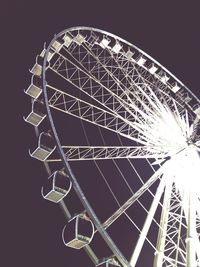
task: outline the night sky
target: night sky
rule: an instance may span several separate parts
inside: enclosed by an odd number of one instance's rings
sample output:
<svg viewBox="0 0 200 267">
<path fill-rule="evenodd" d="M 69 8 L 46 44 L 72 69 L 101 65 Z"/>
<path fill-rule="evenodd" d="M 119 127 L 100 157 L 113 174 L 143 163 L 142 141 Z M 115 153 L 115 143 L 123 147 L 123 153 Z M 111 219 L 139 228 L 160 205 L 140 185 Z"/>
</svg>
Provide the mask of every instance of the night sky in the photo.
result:
<svg viewBox="0 0 200 267">
<path fill-rule="evenodd" d="M 41 187 L 46 176 L 43 166 L 37 161 L 30 158 L 28 154 L 28 149 L 36 144 L 33 129 L 23 121 L 23 116 L 27 115 L 30 109 L 30 100 L 23 92 L 30 84 L 31 75 L 28 70 L 34 65 L 36 55 L 42 51 L 44 42 L 48 44 L 55 34 L 66 28 L 74 26 L 89 26 L 99 28 L 115 34 L 136 45 L 155 59 L 168 69 L 198 96 L 200 96 L 199 84 L 200 40 L 200 22 L 199 9 L 196 1 L 141 1 L 63 1 L 5 1 L 1 2 L 0 9 L 2 22 L 1 41 L 1 55 L 2 59 L 1 82 L 1 128 L 3 153 L 2 158 L 3 162 L 1 176 L 3 183 L 1 187 L 3 215 L 1 215 L 3 238 L 1 242 L 1 260 L 2 266 L 46 266 L 51 267 L 55 266 L 92 267 L 92 263 L 83 250 L 77 251 L 65 248 L 61 238 L 61 232 L 65 222 L 64 217 L 60 209 L 55 205 L 43 200 L 40 193 Z M 95 192 L 95 185 L 90 189 Z"/>
</svg>

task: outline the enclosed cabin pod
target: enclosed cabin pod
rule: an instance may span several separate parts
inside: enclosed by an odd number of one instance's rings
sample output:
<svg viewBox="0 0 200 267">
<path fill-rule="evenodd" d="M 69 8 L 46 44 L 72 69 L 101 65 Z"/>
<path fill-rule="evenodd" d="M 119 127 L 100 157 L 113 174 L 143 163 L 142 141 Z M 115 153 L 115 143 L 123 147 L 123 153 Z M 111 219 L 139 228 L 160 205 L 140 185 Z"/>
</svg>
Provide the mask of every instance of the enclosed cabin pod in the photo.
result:
<svg viewBox="0 0 200 267">
<path fill-rule="evenodd" d="M 36 99 L 39 97 L 42 92 L 42 77 L 41 79 L 42 71 L 42 67 L 44 60 L 45 55 L 46 53 L 46 49 L 44 48 L 40 54 L 40 55 L 36 57 L 36 62 L 35 64 L 30 71 L 33 75 L 31 81 L 31 83 L 27 90 L 25 90 L 25 93 L 32 97 Z M 50 49 L 47 56 L 47 62 L 49 62 L 53 56 L 55 52 L 51 49 Z"/>
<path fill-rule="evenodd" d="M 63 38 L 64 42 L 64 46 L 68 48 L 72 42 L 72 38 L 67 34 L 65 34 Z"/>
<path fill-rule="evenodd" d="M 57 203 L 61 201 L 69 192 L 71 188 L 72 184 L 67 174 L 63 171 L 55 171 L 52 175 L 48 177 L 48 179 L 42 188 L 41 193 L 42 191 L 42 196 L 46 199 L 55 203 Z"/>
<path fill-rule="evenodd" d="M 45 161 L 52 153 L 55 149 L 55 146 L 53 138 L 50 133 L 46 133 L 42 132 L 39 136 L 38 141 L 38 146 L 31 154 L 30 152 L 31 157 L 35 158 L 41 161 Z"/>
<path fill-rule="evenodd" d="M 73 41 L 79 45 L 81 45 L 84 41 L 85 43 L 85 37 L 83 35 L 79 34 L 78 34 L 74 37 Z"/>
<path fill-rule="evenodd" d="M 41 57 L 40 55 L 36 57 L 36 62 L 35 64 L 30 71 L 33 75 L 40 77 L 41 77 L 42 73 L 42 69 L 43 61 L 44 60 L 42 56 Z"/>
<path fill-rule="evenodd" d="M 136 61 L 139 66 L 143 66 L 147 60 L 147 59 L 142 56 L 144 55 L 140 55 L 136 60 Z"/>
<path fill-rule="evenodd" d="M 125 54 L 125 57 L 129 60 L 131 60 L 134 54 L 134 52 L 129 49 Z"/>
<path fill-rule="evenodd" d="M 116 267 L 116 266 L 120 267 L 119 263 L 115 260 L 111 258 L 109 259 L 105 259 L 101 261 L 101 262 L 96 265 L 96 267 L 98 266 L 99 267 Z"/>
<path fill-rule="evenodd" d="M 53 56 L 54 56 L 55 52 L 54 50 L 50 49 L 47 56 L 47 62 L 49 62 Z M 40 57 L 44 59 L 44 58 L 46 54 L 46 48 L 44 48 L 40 54 Z"/>
<path fill-rule="evenodd" d="M 37 99 L 40 95 L 42 92 L 42 79 L 40 77 L 33 75 L 31 81 L 31 83 L 27 90 L 25 90 L 25 93 L 32 97 L 33 98 Z"/>
<path fill-rule="evenodd" d="M 178 85 L 177 82 L 174 82 L 172 85 L 171 90 L 174 91 L 172 92 L 176 94 L 181 88 L 182 87 Z"/>
<path fill-rule="evenodd" d="M 108 47 L 108 46 L 111 41 L 108 37 L 103 37 L 103 38 L 99 44 L 103 49 Z"/>
<path fill-rule="evenodd" d="M 62 238 L 65 245 L 72 248 L 76 249 L 80 249 L 90 243 L 94 235 L 94 226 L 92 222 L 87 216 L 83 214 L 79 214 L 79 215 L 70 220 L 66 226 L 64 228 L 62 234 Z"/>
<path fill-rule="evenodd" d="M 117 53 L 115 54 L 119 53 L 122 48 L 122 46 L 117 40 L 116 43 L 112 48 L 111 50 L 115 53 Z"/>
<path fill-rule="evenodd" d="M 60 40 L 56 40 L 52 43 L 51 50 L 52 50 L 58 53 L 61 49 L 63 45 L 63 44 Z"/>
<path fill-rule="evenodd" d="M 155 74 L 157 72 L 158 68 L 157 65 L 156 67 L 154 63 L 151 63 L 149 67 L 148 68 L 148 69 L 151 74 Z"/>
<path fill-rule="evenodd" d="M 44 103 L 42 101 L 35 99 L 32 103 L 32 110 L 29 115 L 25 118 L 24 118 L 26 122 L 27 122 L 37 127 L 43 120 L 46 117 Z"/>
<path fill-rule="evenodd" d="M 170 77 L 168 76 L 167 75 L 165 72 L 161 71 L 158 75 L 159 78 L 161 82 L 165 84 L 169 81 Z"/>
<path fill-rule="evenodd" d="M 54 55 L 55 53 L 55 51 L 51 49 L 50 49 L 47 56 L 47 62 L 51 62 L 50 61 Z"/>
<path fill-rule="evenodd" d="M 188 91 L 187 91 L 182 87 L 179 85 L 178 85 L 175 83 L 174 87 L 179 88 L 176 92 L 174 90 L 175 97 L 180 100 L 178 101 L 182 104 L 185 104 L 191 108 L 191 105 L 190 104 L 192 100 L 191 95 L 189 95 Z M 171 89 L 172 91 L 172 88 Z"/>
</svg>

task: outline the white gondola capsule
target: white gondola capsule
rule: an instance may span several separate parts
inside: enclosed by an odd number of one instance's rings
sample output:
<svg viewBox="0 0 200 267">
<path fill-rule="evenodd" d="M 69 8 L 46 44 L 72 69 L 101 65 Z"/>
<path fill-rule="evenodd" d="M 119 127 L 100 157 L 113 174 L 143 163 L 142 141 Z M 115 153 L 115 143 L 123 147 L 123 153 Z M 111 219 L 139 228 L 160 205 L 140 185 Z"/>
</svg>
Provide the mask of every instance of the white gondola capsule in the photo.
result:
<svg viewBox="0 0 200 267">
<path fill-rule="evenodd" d="M 158 66 L 157 68 L 153 62 L 149 67 L 149 72 L 152 74 L 156 73 L 157 69 L 158 71 Z"/>
<path fill-rule="evenodd" d="M 46 199 L 55 203 L 57 203 L 61 201 L 69 192 L 71 188 L 72 184 L 67 174 L 63 171 L 55 171 L 48 179 L 45 184 L 42 188 L 41 193 L 42 191 L 42 196 Z"/>
<path fill-rule="evenodd" d="M 27 90 L 24 92 L 34 98 L 38 98 L 41 93 L 42 93 L 42 89 L 38 86 L 33 83 L 31 83 Z"/>
<path fill-rule="evenodd" d="M 79 214 L 79 215 L 75 217 L 67 223 L 62 232 L 62 238 L 65 245 L 72 248 L 76 249 L 80 249 L 89 244 L 91 241 L 94 235 L 94 226 L 91 220 L 86 217 L 85 215 L 81 214 Z"/>
<path fill-rule="evenodd" d="M 27 90 L 25 90 L 25 93 L 32 97 L 36 99 L 39 97 L 42 92 L 42 82 L 41 78 L 33 75 L 31 81 L 31 83 Z"/>
<path fill-rule="evenodd" d="M 135 53 L 130 50 L 129 50 L 125 53 L 125 57 L 129 60 L 131 59 L 134 54 Z"/>
<path fill-rule="evenodd" d="M 40 57 L 44 58 L 46 52 L 46 48 L 45 48 L 41 51 L 40 56 Z"/>
<path fill-rule="evenodd" d="M 56 52 L 59 52 L 61 49 L 63 45 L 60 41 L 56 40 L 55 40 L 52 45 L 52 49 Z"/>
<path fill-rule="evenodd" d="M 122 49 L 122 45 L 118 42 L 115 42 L 117 43 L 113 46 L 112 51 L 115 53 L 120 53 L 118 52 Z"/>
<path fill-rule="evenodd" d="M 98 266 L 99 267 L 114 267 L 118 266 L 119 267 L 120 266 L 119 263 L 115 262 L 117 261 L 113 259 L 104 259 L 104 260 L 97 264 L 96 267 Z"/>
<path fill-rule="evenodd" d="M 161 72 L 163 73 L 159 74 L 161 82 L 165 83 L 166 84 L 170 78 L 170 77 L 166 75 L 166 73 Z"/>
<path fill-rule="evenodd" d="M 72 42 L 72 39 L 69 35 L 65 34 L 65 36 L 63 38 L 64 42 L 64 46 L 66 46 L 68 48 Z"/>
<path fill-rule="evenodd" d="M 47 61 L 49 62 L 55 53 L 55 51 L 54 51 L 51 49 L 50 49 L 47 56 Z M 40 57 L 43 58 L 44 58 L 46 53 L 46 49 L 44 48 L 40 54 Z"/>
<path fill-rule="evenodd" d="M 177 93 L 181 88 L 177 83 L 176 81 L 172 86 L 171 90 L 175 93 Z"/>
<path fill-rule="evenodd" d="M 189 104 L 187 103 L 191 102 L 192 99 L 188 92 L 184 90 L 185 89 L 178 86 L 179 88 L 179 90 L 177 91 L 174 91 L 174 94 L 176 92 L 177 96 L 181 97 L 181 99 L 185 102 L 183 103 Z M 174 86 L 176 86 L 175 84 Z"/>
<path fill-rule="evenodd" d="M 136 61 L 139 66 L 143 66 L 145 64 L 146 60 L 142 55 L 139 57 L 138 58 Z"/>
<path fill-rule="evenodd" d="M 104 37 L 100 43 L 99 45 L 103 48 L 107 48 L 110 42 L 110 40 L 109 39 Z"/>
<path fill-rule="evenodd" d="M 41 161 L 45 161 L 53 152 L 55 149 L 55 147 L 53 139 L 50 133 L 46 133 L 42 132 L 39 137 L 38 140 L 38 147 L 31 153 L 29 152 L 31 157 L 35 158 Z"/>
<path fill-rule="evenodd" d="M 78 35 L 74 37 L 74 42 L 75 42 L 79 45 L 80 45 L 85 41 L 85 37 L 83 35 L 79 34 Z"/>
<path fill-rule="evenodd" d="M 40 65 L 40 64 L 36 62 L 35 64 L 30 71 L 32 73 L 37 76 L 41 76 L 42 72 L 42 65 Z"/>
<path fill-rule="evenodd" d="M 43 102 L 40 101 L 36 99 L 32 102 L 32 110 L 29 115 L 25 118 L 24 119 L 24 120 L 32 125 L 37 127 L 42 122 L 46 116 L 46 114 L 44 112 L 44 106 Z"/>
<path fill-rule="evenodd" d="M 36 62 L 35 64 L 30 71 L 31 73 L 39 77 L 42 75 L 42 71 L 43 59 L 44 61 L 43 57 L 39 56 L 36 57 Z"/>
<path fill-rule="evenodd" d="M 47 57 L 47 61 L 49 62 L 51 60 L 55 53 L 54 51 L 50 49 L 48 54 Z"/>
</svg>

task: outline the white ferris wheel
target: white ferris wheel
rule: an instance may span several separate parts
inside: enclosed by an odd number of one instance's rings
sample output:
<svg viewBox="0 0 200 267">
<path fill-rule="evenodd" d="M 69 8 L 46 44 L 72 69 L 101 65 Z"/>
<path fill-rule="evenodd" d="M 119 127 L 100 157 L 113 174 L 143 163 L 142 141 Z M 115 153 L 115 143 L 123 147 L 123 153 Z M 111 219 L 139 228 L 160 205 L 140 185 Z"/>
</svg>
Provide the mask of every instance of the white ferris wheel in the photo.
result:
<svg viewBox="0 0 200 267">
<path fill-rule="evenodd" d="M 25 93 L 31 96 L 32 110 L 25 120 L 35 127 L 38 142 L 37 147 L 30 151 L 30 155 L 44 163 L 48 174 L 42 193 L 44 198 L 60 205 L 66 216 L 66 224 L 62 232 L 62 238 L 65 245 L 75 249 L 84 249 L 91 259 L 94 266 L 113 266 L 136 267 L 142 266 L 167 267 L 200 267 L 200 107 L 200 100 L 178 79 L 151 57 L 130 43 L 114 35 L 101 30 L 87 27 L 75 27 L 67 29 L 56 35 L 47 47 L 37 56 L 35 64 L 31 70 L 32 76 L 31 83 Z M 70 196 L 75 191 L 80 207 L 78 212 L 74 208 L 75 204 L 71 202 Z"/>
</svg>

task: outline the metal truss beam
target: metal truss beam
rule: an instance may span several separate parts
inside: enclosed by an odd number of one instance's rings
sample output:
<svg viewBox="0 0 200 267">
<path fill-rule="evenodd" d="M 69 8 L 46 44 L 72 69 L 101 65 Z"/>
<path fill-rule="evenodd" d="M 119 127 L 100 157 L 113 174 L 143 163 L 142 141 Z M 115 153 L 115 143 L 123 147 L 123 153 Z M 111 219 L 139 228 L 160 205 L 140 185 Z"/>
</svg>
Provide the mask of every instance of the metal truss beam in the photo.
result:
<svg viewBox="0 0 200 267">
<path fill-rule="evenodd" d="M 127 121 L 123 120 L 112 113 L 104 110 L 85 101 L 79 99 L 61 91 L 53 87 L 48 85 L 49 91 L 52 91 L 49 100 L 49 105 L 50 107 L 86 121 L 96 125 L 107 129 L 115 132 L 127 138 L 135 141 L 140 142 L 140 141 L 137 137 L 137 133 L 134 128 L 134 124 L 131 126 Z"/>
<path fill-rule="evenodd" d="M 149 148 L 148 148 L 144 146 L 128 146 L 126 147 L 120 146 L 71 146 L 65 146 L 61 147 L 63 148 L 65 154 L 68 161 L 91 160 L 102 160 L 109 159 L 138 158 L 155 158 L 155 154 L 148 152 Z"/>
</svg>

